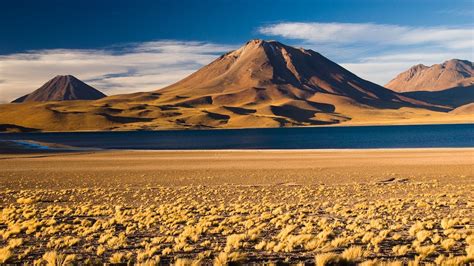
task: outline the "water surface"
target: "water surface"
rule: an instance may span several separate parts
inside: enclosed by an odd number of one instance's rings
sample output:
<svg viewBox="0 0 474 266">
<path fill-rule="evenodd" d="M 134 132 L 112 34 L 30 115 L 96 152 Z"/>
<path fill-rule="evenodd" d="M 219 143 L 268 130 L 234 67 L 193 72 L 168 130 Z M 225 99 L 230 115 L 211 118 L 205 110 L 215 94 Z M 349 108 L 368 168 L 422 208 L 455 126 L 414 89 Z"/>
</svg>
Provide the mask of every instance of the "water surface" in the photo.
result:
<svg viewBox="0 0 474 266">
<path fill-rule="evenodd" d="M 107 132 L 72 132 L 50 133 L 12 133 L 0 134 L 0 140 L 30 140 L 67 145 L 77 147 L 111 149 L 148 149 L 152 150 L 173 149 L 311 149 L 346 149 L 389 148 L 416 148 L 439 147 L 474 147 L 474 124 L 452 124 L 450 125 L 416 125 L 394 126 L 367 126 L 333 127 L 281 128 L 212 130 L 183 130 L 149 131 Z"/>
</svg>

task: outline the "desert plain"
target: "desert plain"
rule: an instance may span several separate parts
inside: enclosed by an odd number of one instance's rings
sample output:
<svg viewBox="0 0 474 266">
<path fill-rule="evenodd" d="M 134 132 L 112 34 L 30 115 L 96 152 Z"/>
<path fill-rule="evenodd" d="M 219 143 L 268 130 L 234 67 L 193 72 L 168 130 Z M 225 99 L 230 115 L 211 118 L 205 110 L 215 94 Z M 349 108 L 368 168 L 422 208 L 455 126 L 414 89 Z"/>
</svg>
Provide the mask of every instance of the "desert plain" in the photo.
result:
<svg viewBox="0 0 474 266">
<path fill-rule="evenodd" d="M 458 265 L 474 263 L 474 148 L 457 149 L 322 150 L 161 151 L 101 151 L 66 153 L 0 155 L 0 262 L 45 265 L 120 263 L 150 265 L 163 264 L 186 265 L 266 264 L 367 265 L 437 264 Z"/>
</svg>

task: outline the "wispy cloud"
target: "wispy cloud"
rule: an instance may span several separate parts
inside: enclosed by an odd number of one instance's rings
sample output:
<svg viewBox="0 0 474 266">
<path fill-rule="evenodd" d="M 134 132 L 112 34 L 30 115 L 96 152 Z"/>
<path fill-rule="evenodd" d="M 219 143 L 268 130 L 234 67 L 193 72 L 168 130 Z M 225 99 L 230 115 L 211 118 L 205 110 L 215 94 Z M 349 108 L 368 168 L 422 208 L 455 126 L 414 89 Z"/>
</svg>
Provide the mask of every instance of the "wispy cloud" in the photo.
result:
<svg viewBox="0 0 474 266">
<path fill-rule="evenodd" d="M 397 74 L 414 64 L 423 63 L 428 65 L 441 62 L 448 59 L 457 58 L 472 60 L 474 55 L 474 28 L 470 26 L 446 27 L 414 27 L 394 25 L 367 23 L 311 23 L 288 22 L 267 25 L 258 29 L 260 33 L 271 36 L 277 36 L 301 42 L 301 46 L 312 48 L 328 56 L 362 77 L 381 84 L 385 83 Z"/>
<path fill-rule="evenodd" d="M 281 23 L 269 25 L 259 28 L 260 33 L 268 35 L 280 36 L 291 39 L 300 39 L 308 42 L 315 43 L 348 44 L 372 44 L 395 45 L 404 45 L 435 44 L 450 47 L 472 47 L 474 43 L 473 35 L 474 31 L 471 27 L 412 27 L 393 25 L 366 23 L 305 23 L 292 22 L 288 23 Z"/>
<path fill-rule="evenodd" d="M 0 56 L 0 102 L 8 102 L 37 88 L 56 75 L 65 74 L 71 74 L 108 94 L 115 94 L 158 89 L 179 80 L 204 65 L 209 63 L 218 56 L 223 53 L 236 48 L 235 46 L 201 42 L 163 41 L 157 41 L 124 45 L 97 50 L 77 50 L 65 49 L 43 50 Z"/>
</svg>

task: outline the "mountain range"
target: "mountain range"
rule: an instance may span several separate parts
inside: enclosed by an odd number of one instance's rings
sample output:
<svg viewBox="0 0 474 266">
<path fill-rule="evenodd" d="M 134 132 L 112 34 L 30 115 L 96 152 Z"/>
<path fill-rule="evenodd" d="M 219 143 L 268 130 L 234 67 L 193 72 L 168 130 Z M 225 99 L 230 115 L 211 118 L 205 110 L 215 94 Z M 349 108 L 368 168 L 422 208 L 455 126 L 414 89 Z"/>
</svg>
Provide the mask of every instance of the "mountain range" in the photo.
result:
<svg viewBox="0 0 474 266">
<path fill-rule="evenodd" d="M 422 64 L 415 65 L 406 71 L 401 73 L 384 86 L 385 87 L 398 92 L 425 91 L 441 91 L 449 88 L 470 86 L 474 84 L 474 72 L 473 63 L 467 60 L 452 59 L 440 64 L 436 64 L 429 67 Z"/>
<path fill-rule="evenodd" d="M 346 124 L 388 124 L 450 122 L 468 121 L 470 117 L 465 113 L 473 108 L 466 107 L 450 113 L 454 109 L 468 103 L 462 101 L 452 104 L 449 92 L 447 96 L 434 82 L 438 95 L 435 100 L 425 95 L 414 95 L 404 89 L 412 84 L 404 81 L 409 77 L 417 77 L 416 84 L 424 84 L 416 71 L 426 71 L 424 67 L 415 67 L 401 74 L 387 85 L 391 90 L 361 78 L 315 51 L 291 47 L 275 41 L 251 40 L 240 48 L 223 55 L 184 79 L 167 87 L 154 91 L 111 96 L 94 100 L 87 100 L 82 96 L 73 101 L 64 96 L 57 98 L 41 97 L 48 102 L 25 101 L 25 103 L 0 105 L 0 125 L 13 125 L 24 128 L 52 131 L 95 130 L 151 130 L 175 128 L 227 128 L 304 126 Z M 453 70 L 449 70 L 449 82 L 466 89 L 465 83 L 453 81 Z M 39 88 L 43 95 L 53 95 L 50 90 Z M 446 63 L 442 71 L 447 73 L 446 68 L 453 69 L 452 63 Z M 63 84 L 57 88 L 69 87 L 68 82 L 59 83 Z M 463 65 L 469 66 L 470 61 L 458 61 Z M 430 70 L 428 77 L 436 75 Z M 47 82 L 43 87 L 52 88 Z"/>
<path fill-rule="evenodd" d="M 407 97 L 437 105 L 443 105 L 452 108 L 457 108 L 474 102 L 474 72 L 473 63 L 467 60 L 451 59 L 440 64 L 436 64 L 429 67 L 421 64 L 412 67 L 406 71 L 400 74 L 384 86 L 401 93 Z M 470 110 L 461 108 L 460 110 Z M 459 109 L 457 112 L 460 113 Z"/>
</svg>

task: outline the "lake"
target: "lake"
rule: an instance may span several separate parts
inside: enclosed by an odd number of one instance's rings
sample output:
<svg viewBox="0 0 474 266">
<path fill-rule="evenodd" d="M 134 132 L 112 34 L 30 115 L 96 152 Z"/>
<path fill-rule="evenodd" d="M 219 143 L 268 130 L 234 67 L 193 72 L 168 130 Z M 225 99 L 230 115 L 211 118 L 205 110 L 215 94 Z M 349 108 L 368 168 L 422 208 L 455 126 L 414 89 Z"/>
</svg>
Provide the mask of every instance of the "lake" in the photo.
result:
<svg viewBox="0 0 474 266">
<path fill-rule="evenodd" d="M 0 140 L 30 140 L 62 144 L 84 148 L 119 149 L 145 149 L 149 150 L 180 149 L 186 150 L 191 149 L 330 149 L 407 148 L 448 147 L 474 147 L 474 124 L 454 124 L 449 125 L 414 125 L 392 126 L 363 126 L 329 127 L 283 128 L 248 129 L 206 130 L 182 130 L 148 131 L 106 132 L 72 132 L 50 133 L 10 133 L 0 134 Z"/>
</svg>

